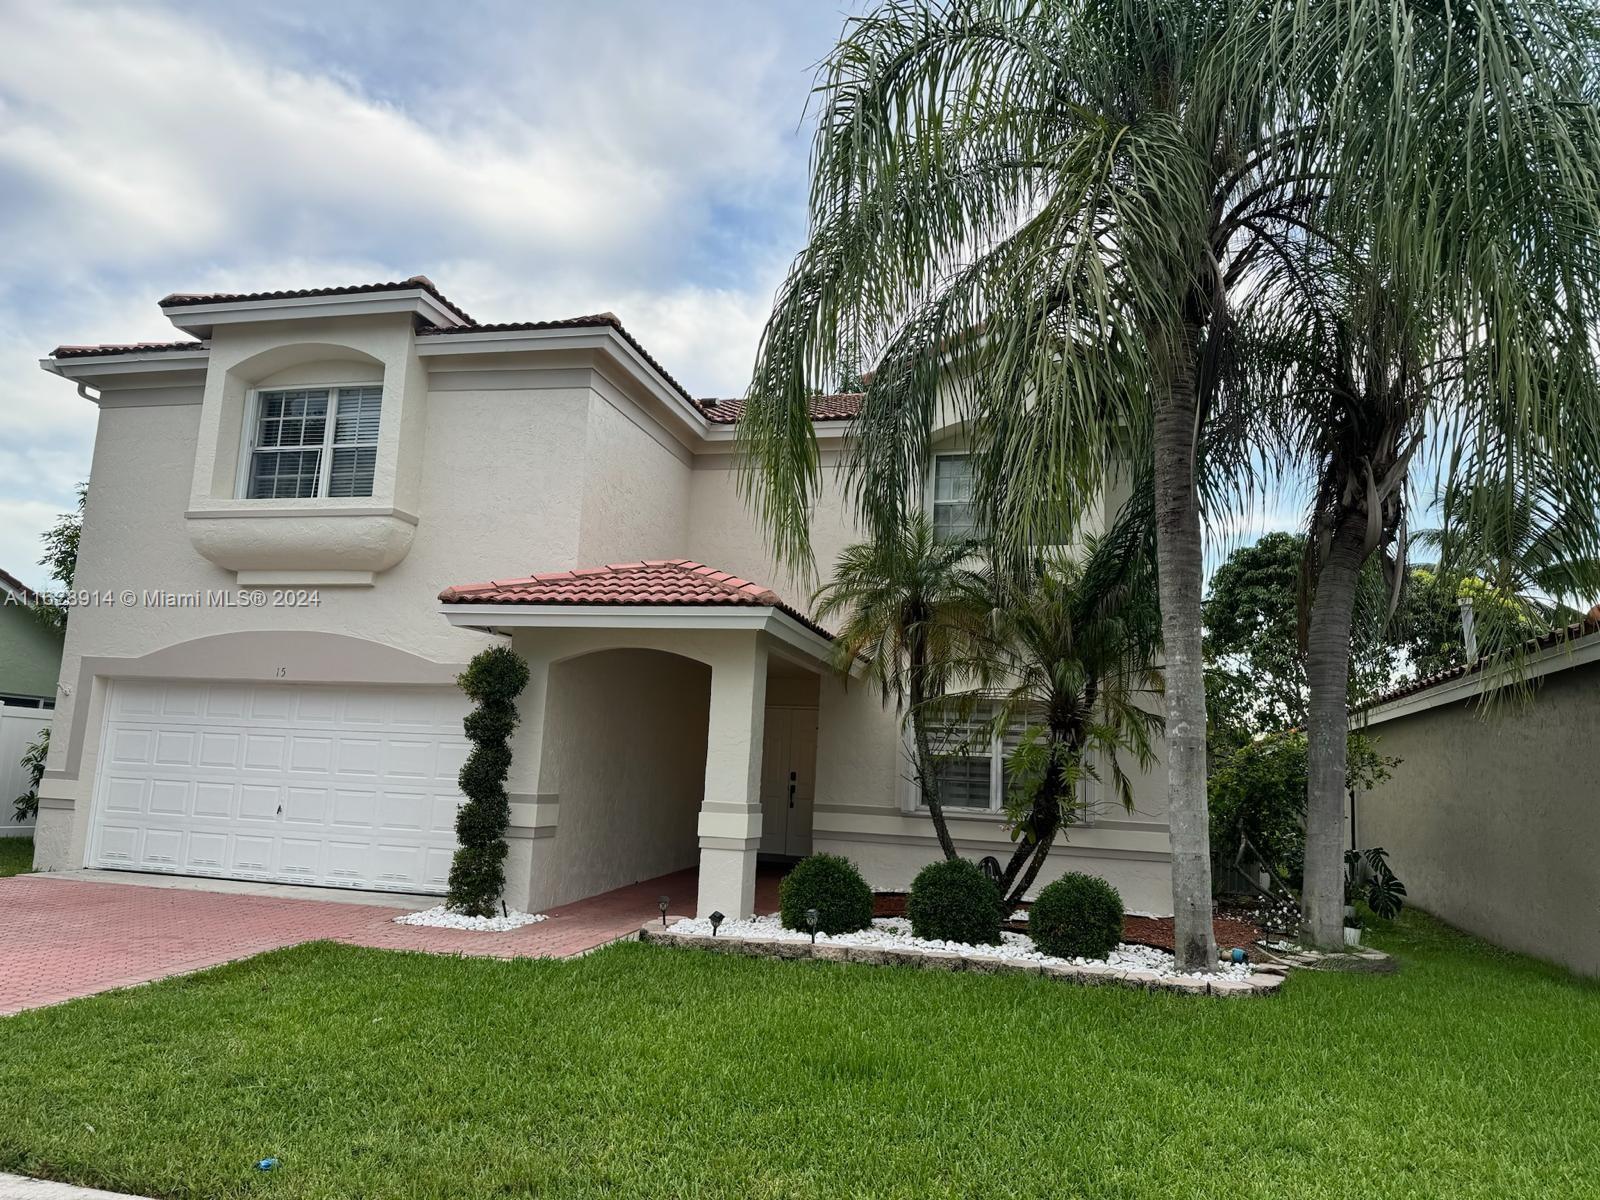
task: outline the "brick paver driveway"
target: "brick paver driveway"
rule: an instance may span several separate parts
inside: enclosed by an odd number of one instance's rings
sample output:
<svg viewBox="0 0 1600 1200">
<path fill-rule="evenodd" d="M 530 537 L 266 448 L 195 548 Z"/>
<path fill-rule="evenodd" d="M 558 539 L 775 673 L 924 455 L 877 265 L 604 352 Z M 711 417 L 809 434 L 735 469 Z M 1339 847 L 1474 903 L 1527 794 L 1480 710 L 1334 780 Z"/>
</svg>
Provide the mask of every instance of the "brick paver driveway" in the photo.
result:
<svg viewBox="0 0 1600 1200">
<path fill-rule="evenodd" d="M 581 953 L 636 931 L 646 920 L 659 919 L 658 896 L 672 896 L 674 912 L 692 912 L 698 877 L 691 869 L 548 910 L 549 920 L 501 935 L 395 925 L 396 907 L 191 890 L 29 875 L 0 879 L 0 910 L 5 924 L 0 939 L 0 1016 L 110 989 L 142 983 L 303 942 L 324 939 L 377 948 L 495 957 L 563 957 Z M 776 879 L 762 879 L 761 902 L 775 909 Z"/>
</svg>

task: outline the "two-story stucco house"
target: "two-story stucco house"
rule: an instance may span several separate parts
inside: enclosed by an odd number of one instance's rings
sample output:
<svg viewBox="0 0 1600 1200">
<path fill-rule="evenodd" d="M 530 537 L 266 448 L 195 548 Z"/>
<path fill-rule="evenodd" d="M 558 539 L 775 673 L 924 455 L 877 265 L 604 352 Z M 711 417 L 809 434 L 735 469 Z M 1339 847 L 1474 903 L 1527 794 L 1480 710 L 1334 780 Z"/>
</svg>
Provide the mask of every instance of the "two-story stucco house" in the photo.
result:
<svg viewBox="0 0 1600 1200">
<path fill-rule="evenodd" d="M 422 277 L 391 283 L 243 295 L 169 295 L 160 306 L 190 341 L 59 348 L 42 363 L 100 411 L 77 581 L 83 602 L 70 619 L 36 840 L 39 868 L 101 867 L 423 893 L 442 892 L 452 852 L 465 703 L 452 681 L 477 650 L 507 639 L 532 667 L 515 739 L 507 902 L 534 910 L 699 864 L 699 911 L 751 912 L 757 858 L 833 851 L 855 859 L 876 886 L 903 886 L 938 850 L 909 782 L 898 719 L 868 686 L 839 679 L 826 666 L 830 638 L 805 612 L 812 584 L 781 572 L 739 495 L 733 441 L 740 403 L 692 398 L 609 314 L 513 324 L 478 324 Z M 1164 789 L 1149 775 L 1138 781 L 1136 813 L 1102 802 L 1053 854 L 1046 877 L 1079 868 L 1111 879 L 1132 910 L 1171 911 Z M 998 746 L 956 764 L 948 779 L 959 843 L 968 855 L 1006 854 Z M 953 428 L 933 466 L 929 499 L 940 521 L 961 521 L 965 463 Z M 856 533 L 837 493 L 816 507 L 815 543 L 822 570 Z M 858 397 L 818 398 L 814 416 L 825 459 L 838 458 Z"/>
</svg>

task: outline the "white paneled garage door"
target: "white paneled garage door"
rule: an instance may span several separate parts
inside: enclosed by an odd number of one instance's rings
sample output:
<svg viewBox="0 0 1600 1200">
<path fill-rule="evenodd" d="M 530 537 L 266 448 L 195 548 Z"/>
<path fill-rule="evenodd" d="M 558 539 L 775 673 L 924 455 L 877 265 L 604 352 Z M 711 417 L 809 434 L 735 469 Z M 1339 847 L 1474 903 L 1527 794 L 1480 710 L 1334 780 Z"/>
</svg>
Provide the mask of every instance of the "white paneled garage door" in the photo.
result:
<svg viewBox="0 0 1600 1200">
<path fill-rule="evenodd" d="M 442 893 L 455 845 L 454 820 L 461 801 L 456 777 L 468 749 L 461 723 L 468 701 L 454 688 L 370 688 L 159 681 L 116 681 L 111 687 L 95 795 L 95 818 L 89 859 L 92 866 L 331 886 Z"/>
</svg>

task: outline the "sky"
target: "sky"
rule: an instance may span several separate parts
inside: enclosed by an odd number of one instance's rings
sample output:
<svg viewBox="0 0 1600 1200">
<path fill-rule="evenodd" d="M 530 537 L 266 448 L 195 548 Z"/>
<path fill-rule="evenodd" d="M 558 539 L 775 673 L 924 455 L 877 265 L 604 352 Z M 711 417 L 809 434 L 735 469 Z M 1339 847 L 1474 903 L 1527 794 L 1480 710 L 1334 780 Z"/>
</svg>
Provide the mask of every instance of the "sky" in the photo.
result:
<svg viewBox="0 0 1600 1200">
<path fill-rule="evenodd" d="M 0 567 L 41 588 L 39 534 L 72 504 L 75 484 L 89 475 L 96 411 L 68 382 L 41 372 L 37 361 L 59 343 L 181 339 L 155 303 L 169 291 L 281 289 L 426 276 L 479 321 L 539 320 L 610 310 L 696 395 L 742 393 L 771 298 L 804 237 L 810 125 L 805 117 L 815 66 L 835 42 L 852 0 L 538 2 L 367 0 L 117 4 L 0 0 Z"/>
<path fill-rule="evenodd" d="M 106 3 L 0 1 L 0 567 L 38 588 L 53 586 L 38 563 L 41 533 L 74 503 L 75 485 L 89 476 L 96 411 L 68 382 L 40 371 L 37 361 L 58 344 L 181 339 L 156 305 L 170 291 L 271 291 L 426 276 L 479 321 L 550 319 L 611 310 L 694 395 L 742 394 L 773 294 L 804 239 L 814 71 L 861 0 L 455 0 L 308 0 Z M 1300 515 L 1293 498 L 1270 497 L 1214 534 L 1208 564 L 1264 529 L 1295 527 Z"/>
</svg>

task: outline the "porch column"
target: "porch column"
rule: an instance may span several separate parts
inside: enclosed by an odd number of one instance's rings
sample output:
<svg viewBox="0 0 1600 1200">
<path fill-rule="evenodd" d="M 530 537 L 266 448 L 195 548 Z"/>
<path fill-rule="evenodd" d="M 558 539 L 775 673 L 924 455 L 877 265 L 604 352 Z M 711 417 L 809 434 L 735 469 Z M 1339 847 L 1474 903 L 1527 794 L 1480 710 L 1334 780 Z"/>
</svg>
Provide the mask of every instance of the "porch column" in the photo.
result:
<svg viewBox="0 0 1600 1200">
<path fill-rule="evenodd" d="M 730 634 L 713 657 L 705 784 L 698 826 L 700 858 L 697 916 L 706 917 L 715 909 L 734 919 L 755 915 L 756 858 L 761 836 L 760 779 L 768 652 L 757 634 Z"/>
<path fill-rule="evenodd" d="M 504 899 L 509 907 L 535 913 L 548 904 L 553 875 L 550 866 L 556 832 L 558 796 L 540 790 L 550 666 L 549 652 L 521 630 L 513 642 L 513 649 L 527 661 L 530 680 L 516 703 L 520 721 L 511 738 L 512 760 L 506 784 L 511 813 L 507 834 Z"/>
</svg>

